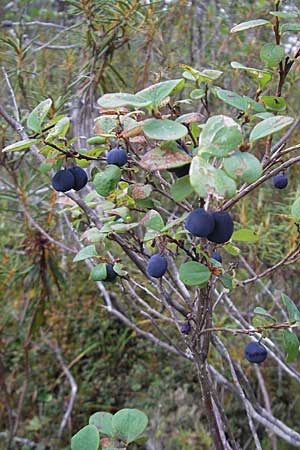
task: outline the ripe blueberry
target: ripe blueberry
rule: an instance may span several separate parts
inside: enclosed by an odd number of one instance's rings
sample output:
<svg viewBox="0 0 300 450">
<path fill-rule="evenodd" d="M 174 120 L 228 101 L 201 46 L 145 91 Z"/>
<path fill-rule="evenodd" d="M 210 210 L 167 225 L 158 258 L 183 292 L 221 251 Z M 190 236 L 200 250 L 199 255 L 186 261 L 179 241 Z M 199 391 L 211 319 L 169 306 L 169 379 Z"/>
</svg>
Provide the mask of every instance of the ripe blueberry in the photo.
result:
<svg viewBox="0 0 300 450">
<path fill-rule="evenodd" d="M 127 162 L 128 158 L 127 159 L 127 154 L 125 150 L 121 148 L 116 147 L 109 151 L 107 155 L 107 163 L 110 164 L 115 165 L 120 167 L 124 166 Z"/>
<path fill-rule="evenodd" d="M 189 322 L 184 323 L 181 327 L 181 333 L 187 335 L 189 334 L 191 330 L 191 326 Z"/>
<path fill-rule="evenodd" d="M 219 254 L 221 253 L 215 252 L 212 253 L 212 258 L 220 263 L 222 263 L 222 256 Z"/>
<path fill-rule="evenodd" d="M 205 211 L 201 208 L 197 208 L 190 213 L 186 219 L 185 224 L 186 229 L 194 235 L 200 237 L 206 237 L 213 232 L 215 225 L 213 214 Z"/>
<path fill-rule="evenodd" d="M 233 221 L 231 215 L 227 212 L 214 212 L 212 214 L 215 224 L 213 231 L 207 235 L 208 240 L 215 243 L 224 243 L 228 241 L 231 237 L 233 233 L 234 227 Z"/>
<path fill-rule="evenodd" d="M 70 169 L 64 169 L 60 170 L 53 176 L 52 181 L 52 185 L 55 190 L 59 192 L 66 192 L 72 189 L 73 189 L 75 183 L 75 179 L 74 175 Z"/>
<path fill-rule="evenodd" d="M 86 172 L 79 166 L 75 166 L 69 169 L 72 173 L 74 176 L 75 182 L 73 188 L 74 189 L 77 191 L 78 191 L 84 187 L 87 183 L 88 179 Z"/>
<path fill-rule="evenodd" d="M 106 267 L 107 275 L 104 281 L 105 281 L 109 282 L 114 281 L 117 276 L 117 273 L 114 271 L 113 266 L 112 264 L 106 264 Z"/>
<path fill-rule="evenodd" d="M 288 184 L 288 177 L 284 174 L 279 174 L 273 177 L 273 183 L 275 188 L 280 189 L 284 189 Z"/>
<path fill-rule="evenodd" d="M 254 363 L 260 364 L 261 363 L 267 358 L 267 351 L 265 347 L 258 342 L 251 342 L 246 345 L 244 353 L 246 358 L 249 362 Z"/>
<path fill-rule="evenodd" d="M 162 255 L 157 253 L 153 255 L 152 255 L 149 260 L 147 266 L 147 270 L 146 270 L 148 275 L 155 278 L 161 278 L 165 273 L 167 269 L 168 264 L 166 258 Z"/>
<path fill-rule="evenodd" d="M 185 165 L 184 165 L 180 167 L 168 169 L 168 171 L 173 173 L 179 178 L 185 176 L 189 174 L 190 167 L 190 163 Z"/>
</svg>

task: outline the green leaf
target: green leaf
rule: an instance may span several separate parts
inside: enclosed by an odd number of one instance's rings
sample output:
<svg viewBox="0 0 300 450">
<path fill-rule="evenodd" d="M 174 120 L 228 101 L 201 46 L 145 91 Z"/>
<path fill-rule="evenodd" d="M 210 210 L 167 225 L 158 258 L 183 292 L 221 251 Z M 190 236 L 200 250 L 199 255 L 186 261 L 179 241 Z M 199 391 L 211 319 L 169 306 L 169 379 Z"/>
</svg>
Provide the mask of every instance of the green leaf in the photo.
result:
<svg viewBox="0 0 300 450">
<path fill-rule="evenodd" d="M 179 139 L 185 136 L 188 132 L 187 128 L 183 125 L 177 122 L 167 119 L 156 119 L 148 119 L 144 121 L 143 130 L 146 136 L 151 139 L 170 141 Z"/>
<path fill-rule="evenodd" d="M 239 124 L 229 117 L 222 115 L 217 115 L 210 118 L 203 127 L 199 139 L 199 154 L 203 153 L 207 153 L 212 156 L 224 157 L 228 155 L 231 151 L 236 149 L 242 141 L 242 135 Z"/>
<path fill-rule="evenodd" d="M 284 48 L 279 45 L 278 45 L 271 43 L 267 43 L 261 48 L 260 53 L 260 57 L 263 62 L 269 67 L 274 67 L 278 65 L 284 58 L 285 56 L 285 52 Z"/>
<path fill-rule="evenodd" d="M 198 156 L 197 156 L 192 159 L 190 170 L 190 182 L 195 191 L 200 197 L 205 198 L 208 193 L 215 193 L 217 189 L 216 190 L 215 173 L 216 169 L 210 164 L 206 161 Z"/>
<path fill-rule="evenodd" d="M 293 300 L 283 293 L 282 292 L 281 296 L 283 303 L 287 310 L 288 311 L 289 319 L 291 322 L 298 321 L 296 322 L 300 321 L 300 313 L 297 307 L 293 301 Z"/>
<path fill-rule="evenodd" d="M 230 63 L 232 64 L 231 65 L 234 69 L 243 70 L 244 70 L 250 74 L 255 80 L 258 84 L 260 89 L 264 89 L 264 88 L 268 82 L 272 79 L 272 74 L 270 71 L 257 69 L 255 68 L 247 67 L 235 61 L 234 61 Z"/>
<path fill-rule="evenodd" d="M 260 26 L 269 24 L 271 23 L 267 20 L 261 19 L 255 19 L 257 20 L 253 20 L 241 23 L 233 27 L 230 31 L 232 33 L 234 33 L 246 30 Z"/>
<path fill-rule="evenodd" d="M 2 152 L 11 152 L 20 151 L 24 149 L 28 148 L 32 145 L 40 141 L 38 140 L 40 139 L 25 139 L 12 144 L 11 144 L 7 146 L 2 149 Z"/>
<path fill-rule="evenodd" d="M 270 14 L 277 17 L 285 19 L 288 19 L 299 18 L 299 12 L 289 12 L 275 11 L 271 11 Z"/>
<path fill-rule="evenodd" d="M 201 71 L 197 70 L 190 66 L 181 64 L 181 68 L 182 66 L 185 70 L 183 74 L 183 77 L 191 81 L 195 81 L 209 83 L 218 79 L 223 73 L 222 71 L 209 69 L 205 69 Z"/>
<path fill-rule="evenodd" d="M 243 96 L 243 97 L 247 103 L 248 110 L 249 109 L 250 109 L 254 112 L 262 113 L 266 110 L 265 109 L 262 105 L 251 98 L 247 96 Z"/>
<path fill-rule="evenodd" d="M 107 436 L 113 436 L 114 434 L 114 430 L 112 425 L 112 421 L 113 415 L 109 413 L 105 412 L 95 412 L 89 419 L 89 424 L 93 425 L 97 428 L 99 432 Z"/>
<path fill-rule="evenodd" d="M 116 109 L 120 108 L 124 106 L 143 107 L 151 105 L 151 100 L 146 100 L 138 95 L 131 94 L 125 93 L 108 93 L 110 94 L 105 94 L 100 98 L 99 98 L 97 102 L 100 107 L 107 109 Z"/>
<path fill-rule="evenodd" d="M 68 117 L 64 117 L 58 121 L 55 125 L 54 127 L 49 133 L 46 138 L 46 141 L 57 137 L 65 137 L 70 125 L 70 120 Z"/>
<path fill-rule="evenodd" d="M 255 117 L 265 120 L 263 119 L 267 119 L 275 116 L 274 115 L 274 114 L 269 112 L 261 112 L 263 113 L 258 113 L 253 116 Z"/>
<path fill-rule="evenodd" d="M 95 121 L 94 132 L 98 134 L 109 135 L 114 132 L 114 131 L 119 125 L 119 123 L 116 115 L 104 115 L 95 119 Z"/>
<path fill-rule="evenodd" d="M 94 136 L 87 139 L 87 144 L 92 145 L 98 145 L 105 144 L 106 142 L 106 138 L 101 136 Z"/>
<path fill-rule="evenodd" d="M 275 116 L 264 120 L 256 125 L 251 132 L 250 137 L 250 142 L 253 142 L 264 137 L 271 135 L 277 132 L 290 125 L 294 122 L 294 118 L 286 116 Z"/>
<path fill-rule="evenodd" d="M 228 243 L 223 246 L 223 248 L 224 250 L 231 255 L 236 256 L 238 256 L 241 252 L 239 248 L 230 243 Z"/>
<path fill-rule="evenodd" d="M 229 274 L 225 273 L 219 278 L 219 279 L 223 285 L 226 289 L 231 290 L 233 289 L 233 280 L 231 276 Z"/>
<path fill-rule="evenodd" d="M 276 322 L 276 319 L 267 311 L 263 308 L 261 307 L 257 307 L 254 309 L 254 313 L 260 315 L 261 315 L 270 319 L 271 319 L 271 320 Z"/>
<path fill-rule="evenodd" d="M 236 184 L 234 180 L 230 177 L 221 169 L 217 169 L 216 168 L 214 178 L 215 176 L 215 182 L 217 193 L 219 194 L 224 198 L 230 198 L 235 194 L 236 190 Z"/>
<path fill-rule="evenodd" d="M 198 81 L 202 82 L 202 81 L 207 83 L 208 82 L 214 81 L 218 79 L 223 73 L 222 71 L 209 69 L 204 69 L 198 73 Z"/>
<path fill-rule="evenodd" d="M 82 261 L 83 260 L 94 257 L 98 255 L 97 252 L 95 245 L 90 245 L 81 249 L 74 258 L 73 261 L 74 262 Z"/>
<path fill-rule="evenodd" d="M 99 433 L 97 429 L 94 425 L 87 425 L 74 435 L 71 440 L 71 449 L 74 450 L 98 450 L 99 448 L 100 440 Z"/>
<path fill-rule="evenodd" d="M 102 196 L 106 197 L 110 194 L 116 189 L 117 185 L 121 178 L 121 170 L 118 166 L 112 165 L 108 165 L 104 171 L 96 174 L 93 181 L 93 185 L 97 193 Z"/>
<path fill-rule="evenodd" d="M 236 151 L 233 155 L 229 157 L 224 160 L 224 166 L 225 170 L 232 178 L 236 179 L 240 178 L 247 183 L 251 183 L 258 179 L 262 174 L 262 166 L 259 160 L 253 155 L 247 152 Z"/>
<path fill-rule="evenodd" d="M 134 222 L 132 223 L 111 223 L 110 228 L 110 230 L 115 232 L 118 233 L 124 233 L 132 229 L 137 227 L 139 224 L 138 222 Z"/>
<path fill-rule="evenodd" d="M 195 90 L 191 91 L 190 95 L 191 99 L 195 100 L 199 100 L 205 96 L 205 90 L 203 89 L 193 89 Z"/>
<path fill-rule="evenodd" d="M 39 104 L 29 115 L 26 123 L 28 128 L 36 132 L 36 133 L 40 133 L 42 130 L 41 131 L 41 126 L 45 119 L 50 109 L 52 104 L 52 100 L 50 99 L 46 99 Z"/>
<path fill-rule="evenodd" d="M 202 118 L 201 114 L 196 112 L 191 112 L 193 113 L 187 113 L 180 116 L 175 119 L 176 122 L 182 123 L 186 125 L 194 123 L 198 123 L 201 122 Z"/>
<path fill-rule="evenodd" d="M 270 325 L 270 322 L 266 317 L 258 315 L 252 318 L 252 323 L 255 328 L 264 327 Z"/>
<path fill-rule="evenodd" d="M 259 236 L 256 233 L 249 229 L 242 229 L 234 231 L 234 232 L 231 238 L 233 241 L 250 242 L 256 242 L 259 240 Z"/>
<path fill-rule="evenodd" d="M 148 419 L 146 415 L 142 412 L 136 409 L 122 409 L 115 414 L 112 419 L 112 424 L 117 433 L 124 438 L 125 438 L 127 443 L 131 443 L 143 433 L 148 423 Z"/>
<path fill-rule="evenodd" d="M 296 335 L 291 331 L 287 329 L 284 329 L 283 332 L 284 348 L 286 355 L 286 359 L 287 363 L 290 363 L 294 361 L 296 357 L 299 350 L 299 341 Z"/>
<path fill-rule="evenodd" d="M 171 95 L 174 90 L 178 91 L 183 88 L 185 83 L 183 79 L 176 79 L 174 80 L 170 80 L 158 83 L 151 86 L 139 92 L 135 95 L 144 99 L 144 101 L 150 102 L 153 106 L 156 110 L 160 105 L 162 101 L 166 99 L 170 95 Z"/>
<path fill-rule="evenodd" d="M 191 159 L 186 153 L 178 148 L 176 142 L 166 142 L 168 143 L 163 143 L 148 152 L 144 154 L 140 162 L 141 167 L 148 171 L 164 170 L 172 168 L 180 167 L 186 164 L 190 163 Z"/>
<path fill-rule="evenodd" d="M 105 280 L 107 276 L 107 271 L 105 262 L 100 264 L 97 264 L 97 265 L 93 267 L 90 273 L 90 277 L 92 281 L 101 281 Z"/>
<path fill-rule="evenodd" d="M 171 187 L 170 191 L 173 198 L 176 202 L 180 202 L 187 198 L 193 191 L 193 187 L 191 185 L 189 175 L 185 176 L 177 179 L 175 183 Z"/>
<path fill-rule="evenodd" d="M 288 23 L 280 26 L 280 31 L 282 34 L 286 32 L 299 32 L 300 30 L 300 24 L 298 23 Z"/>
<path fill-rule="evenodd" d="M 190 261 L 185 263 L 180 266 L 179 272 L 180 280 L 184 283 L 189 286 L 201 286 L 207 283 L 210 278 L 211 274 L 207 266 L 203 264 L 194 261 Z"/>
<path fill-rule="evenodd" d="M 270 96 L 262 96 L 261 99 L 263 102 L 267 110 L 270 111 L 281 112 L 285 110 L 287 106 L 286 102 L 282 97 Z"/>
<path fill-rule="evenodd" d="M 293 202 L 291 209 L 291 214 L 296 222 L 298 222 L 300 219 L 300 197 Z"/>
<path fill-rule="evenodd" d="M 238 94 L 232 91 L 221 89 L 217 89 L 216 92 L 217 97 L 224 102 L 236 108 L 245 112 L 247 111 L 248 107 L 248 105 L 246 99 Z"/>
<path fill-rule="evenodd" d="M 85 231 L 81 237 L 81 240 L 85 239 L 92 243 L 95 243 L 103 240 L 105 236 L 105 234 L 101 233 L 99 229 L 95 227 L 94 227 Z"/>
<path fill-rule="evenodd" d="M 235 182 L 229 177 L 221 169 L 217 169 L 205 160 L 199 156 L 195 156 L 192 160 L 190 171 L 190 182 L 195 191 L 197 192 L 200 197 L 205 197 L 209 194 L 218 195 L 224 197 L 230 197 L 235 194 L 236 187 Z"/>
<path fill-rule="evenodd" d="M 147 214 L 142 218 L 143 219 L 139 222 L 147 228 L 157 231 L 161 231 L 164 226 L 164 222 L 161 216 L 158 212 L 154 210 L 151 210 L 147 212 Z"/>
<path fill-rule="evenodd" d="M 113 266 L 114 271 L 120 276 L 123 277 L 127 275 L 128 273 L 129 272 L 125 272 L 127 271 L 123 269 L 123 265 L 120 263 L 115 263 Z"/>
<path fill-rule="evenodd" d="M 203 127 L 202 126 L 202 131 L 199 137 L 199 146 L 213 144 L 215 143 L 220 145 L 222 142 L 222 135 L 225 130 L 233 128 L 239 132 L 239 135 L 241 135 L 240 127 L 238 123 L 236 122 L 230 117 L 222 115 L 218 115 L 216 116 L 210 117 Z M 236 147 L 236 140 L 228 145 L 224 142 L 223 142 L 226 152 L 229 148 L 233 151 Z M 241 142 L 241 137 L 238 141 Z"/>
</svg>

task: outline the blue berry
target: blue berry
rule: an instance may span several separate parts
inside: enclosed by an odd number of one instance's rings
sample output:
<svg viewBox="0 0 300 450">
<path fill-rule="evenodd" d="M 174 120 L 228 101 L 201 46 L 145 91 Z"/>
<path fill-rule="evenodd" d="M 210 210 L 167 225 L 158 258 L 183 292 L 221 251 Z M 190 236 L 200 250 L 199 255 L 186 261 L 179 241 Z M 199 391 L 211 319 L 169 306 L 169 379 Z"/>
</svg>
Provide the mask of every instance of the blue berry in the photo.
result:
<svg viewBox="0 0 300 450">
<path fill-rule="evenodd" d="M 201 208 L 197 208 L 190 213 L 186 219 L 185 224 L 186 229 L 191 233 L 196 236 L 201 237 L 206 237 L 213 232 L 215 224 L 214 218 L 212 213 L 208 212 Z"/>
<path fill-rule="evenodd" d="M 59 192 L 66 192 L 74 188 L 75 182 L 75 178 L 71 170 L 69 169 L 63 169 L 61 170 L 60 170 L 53 176 L 52 181 L 52 185 L 55 190 Z"/>
<path fill-rule="evenodd" d="M 168 264 L 166 258 L 162 255 L 157 253 L 153 255 L 152 255 L 149 260 L 147 266 L 147 274 L 152 277 L 157 278 L 161 278 L 165 273 L 167 269 Z"/>
<path fill-rule="evenodd" d="M 286 175 L 282 174 L 279 174 L 273 177 L 273 183 L 275 188 L 280 189 L 284 189 L 288 184 L 288 178 Z"/>
<path fill-rule="evenodd" d="M 124 166 L 127 162 L 128 160 L 126 151 L 124 149 L 116 147 L 109 151 L 107 155 L 107 163 L 113 165 L 119 166 L 120 167 Z"/>
<path fill-rule="evenodd" d="M 234 227 L 233 221 L 231 215 L 227 212 L 214 212 L 212 214 L 214 221 L 215 225 L 213 231 L 207 235 L 208 240 L 212 242 L 221 244 L 227 242 L 231 237 L 233 233 Z"/>
<path fill-rule="evenodd" d="M 251 342 L 246 345 L 244 353 L 246 358 L 249 362 L 254 363 L 260 364 L 261 363 L 267 358 L 267 351 L 265 347 L 258 342 Z"/>
</svg>

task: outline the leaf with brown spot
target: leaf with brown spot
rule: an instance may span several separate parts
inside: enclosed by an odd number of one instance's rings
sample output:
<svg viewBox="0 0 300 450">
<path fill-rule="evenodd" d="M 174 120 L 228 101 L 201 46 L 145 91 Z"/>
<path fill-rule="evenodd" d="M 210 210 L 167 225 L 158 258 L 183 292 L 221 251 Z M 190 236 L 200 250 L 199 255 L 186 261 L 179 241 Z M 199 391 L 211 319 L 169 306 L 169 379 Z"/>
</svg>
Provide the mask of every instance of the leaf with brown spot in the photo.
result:
<svg viewBox="0 0 300 450">
<path fill-rule="evenodd" d="M 150 196 L 150 195 L 152 191 L 152 186 L 150 185 L 134 184 L 130 189 L 130 195 L 135 199 L 144 199 Z"/>
<path fill-rule="evenodd" d="M 147 152 L 142 158 L 140 162 L 141 167 L 148 171 L 164 170 L 172 168 L 180 167 L 186 164 L 190 163 L 191 159 L 186 153 L 178 149 L 176 142 L 168 142 Z"/>
</svg>

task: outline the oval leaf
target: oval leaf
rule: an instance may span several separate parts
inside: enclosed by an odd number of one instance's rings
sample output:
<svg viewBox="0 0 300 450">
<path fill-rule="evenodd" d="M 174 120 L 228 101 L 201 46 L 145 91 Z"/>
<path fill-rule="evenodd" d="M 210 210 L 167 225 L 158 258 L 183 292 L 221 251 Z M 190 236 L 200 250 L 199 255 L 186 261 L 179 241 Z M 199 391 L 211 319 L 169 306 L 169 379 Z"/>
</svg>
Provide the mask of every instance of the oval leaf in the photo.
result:
<svg viewBox="0 0 300 450">
<path fill-rule="evenodd" d="M 2 151 L 3 152 L 11 152 L 20 151 L 24 149 L 28 148 L 32 145 L 40 141 L 38 140 L 40 139 L 25 139 L 20 141 L 19 141 L 3 148 Z"/>
<path fill-rule="evenodd" d="M 63 117 L 57 122 L 52 130 L 51 130 L 46 139 L 46 141 L 57 137 L 64 137 L 66 134 L 69 128 L 70 124 L 70 119 L 67 117 Z"/>
<path fill-rule="evenodd" d="M 241 23 L 233 27 L 230 31 L 232 33 L 234 33 L 247 30 L 253 28 L 264 25 L 269 24 L 271 23 L 267 20 L 263 19 L 255 19 L 257 20 L 253 20 Z"/>
<path fill-rule="evenodd" d="M 260 177 L 262 173 L 262 166 L 259 160 L 253 155 L 247 152 L 243 152 L 237 151 L 233 155 L 229 157 L 224 160 L 224 166 L 225 170 L 232 178 L 236 179 L 241 178 L 244 182 L 248 183 L 252 183 Z"/>
<path fill-rule="evenodd" d="M 121 176 L 121 170 L 118 166 L 112 165 L 108 165 L 104 171 L 96 174 L 93 181 L 93 185 L 97 193 L 102 196 L 106 197 L 110 194 L 116 189 L 117 185 L 120 180 Z"/>
<path fill-rule="evenodd" d="M 148 423 L 148 419 L 146 415 L 142 412 L 136 409 L 122 409 L 115 414 L 112 419 L 112 425 L 115 430 L 121 437 L 125 438 L 128 444 L 132 442 L 143 433 Z"/>
<path fill-rule="evenodd" d="M 26 123 L 28 128 L 36 132 L 36 133 L 40 133 L 42 130 L 41 131 L 41 126 L 45 119 L 49 110 L 50 110 L 52 104 L 52 100 L 50 99 L 46 99 L 39 104 L 29 115 Z"/>
<path fill-rule="evenodd" d="M 107 271 L 105 262 L 104 263 L 98 264 L 92 268 L 90 275 L 91 280 L 94 281 L 102 281 L 106 279 L 107 277 Z"/>
<path fill-rule="evenodd" d="M 146 101 L 151 103 L 156 110 L 164 99 L 165 99 L 175 90 L 177 91 L 183 88 L 184 84 L 184 79 L 176 79 L 174 80 L 170 80 L 158 83 L 150 86 L 143 90 L 138 92 L 136 95 L 142 98 Z"/>
<path fill-rule="evenodd" d="M 271 43 L 267 43 L 261 48 L 260 55 L 261 60 L 268 66 L 270 67 L 274 67 L 278 64 L 283 60 L 285 56 L 285 52 L 284 48 L 279 45 L 278 45 Z"/>
<path fill-rule="evenodd" d="M 89 419 L 89 423 L 90 425 L 94 425 L 98 430 L 101 433 L 108 436 L 113 436 L 114 434 L 114 430 L 112 425 L 112 421 L 113 415 L 109 413 L 105 412 L 95 412 Z"/>
<path fill-rule="evenodd" d="M 172 140 L 176 140 L 181 138 L 185 136 L 188 132 L 187 128 L 183 125 L 177 122 L 167 119 L 149 119 L 144 121 L 143 129 L 146 136 L 151 139 L 164 140 L 168 141 Z"/>
<path fill-rule="evenodd" d="M 71 442 L 71 449 L 74 450 L 98 450 L 99 448 L 100 440 L 99 433 L 97 429 L 94 425 L 87 425 L 72 437 Z"/>
<path fill-rule="evenodd" d="M 233 241 L 250 242 L 255 242 L 259 240 L 259 236 L 254 232 L 252 230 L 246 229 L 235 230 L 231 238 Z"/>
<path fill-rule="evenodd" d="M 210 278 L 210 272 L 207 266 L 203 264 L 193 261 L 188 262 L 181 265 L 179 270 L 180 280 L 184 283 L 189 286 L 201 286 L 207 283 Z"/>
<path fill-rule="evenodd" d="M 81 249 L 74 258 L 73 261 L 74 262 L 82 261 L 83 260 L 94 257 L 98 255 L 97 252 L 95 245 L 90 245 Z"/>
<path fill-rule="evenodd" d="M 250 135 L 250 142 L 253 142 L 264 137 L 271 135 L 290 125 L 294 122 L 294 118 L 286 116 L 275 116 L 264 120 L 256 125 L 253 129 Z"/>
<path fill-rule="evenodd" d="M 283 293 L 282 292 L 281 296 L 283 303 L 287 310 L 289 315 L 289 319 L 291 322 L 295 321 L 300 322 L 300 313 L 297 307 L 293 301 L 293 300 Z"/>
<path fill-rule="evenodd" d="M 231 66 L 235 69 L 245 70 L 247 72 L 255 79 L 261 89 L 263 89 L 266 85 L 272 78 L 272 74 L 270 71 L 257 69 L 255 68 L 247 67 L 235 61 L 233 61 L 232 63 L 231 61 Z"/>
<path fill-rule="evenodd" d="M 187 198 L 193 191 L 193 187 L 191 186 L 190 181 L 189 175 L 187 175 L 178 179 L 177 179 L 174 185 L 172 185 L 170 190 L 173 198 L 176 202 L 180 202 Z"/>
<path fill-rule="evenodd" d="M 216 94 L 219 99 L 228 104 L 236 108 L 245 112 L 245 110 L 246 112 L 248 107 L 246 99 L 238 94 L 234 92 L 227 90 L 221 89 L 217 89 Z"/>
<path fill-rule="evenodd" d="M 137 95 L 125 93 L 111 93 L 103 95 L 101 98 L 99 98 L 97 102 L 100 107 L 107 109 L 116 109 L 124 106 L 143 107 L 150 105 L 151 101 L 145 99 Z"/>
<path fill-rule="evenodd" d="M 180 167 L 184 165 L 190 163 L 191 159 L 186 153 L 178 149 L 176 142 L 169 142 L 160 145 L 160 147 L 156 147 L 145 154 L 142 158 L 140 162 L 141 167 L 149 171 L 164 170 L 172 168 Z"/>
<path fill-rule="evenodd" d="M 287 329 L 284 329 L 283 332 L 284 347 L 286 355 L 286 361 L 289 363 L 293 362 L 295 359 L 299 350 L 299 341 L 296 335 L 291 331 Z"/>
<path fill-rule="evenodd" d="M 286 106 L 286 102 L 282 97 L 272 96 L 262 96 L 261 99 L 265 106 L 268 111 L 270 111 L 281 112 L 285 110 L 287 105 Z"/>
</svg>

